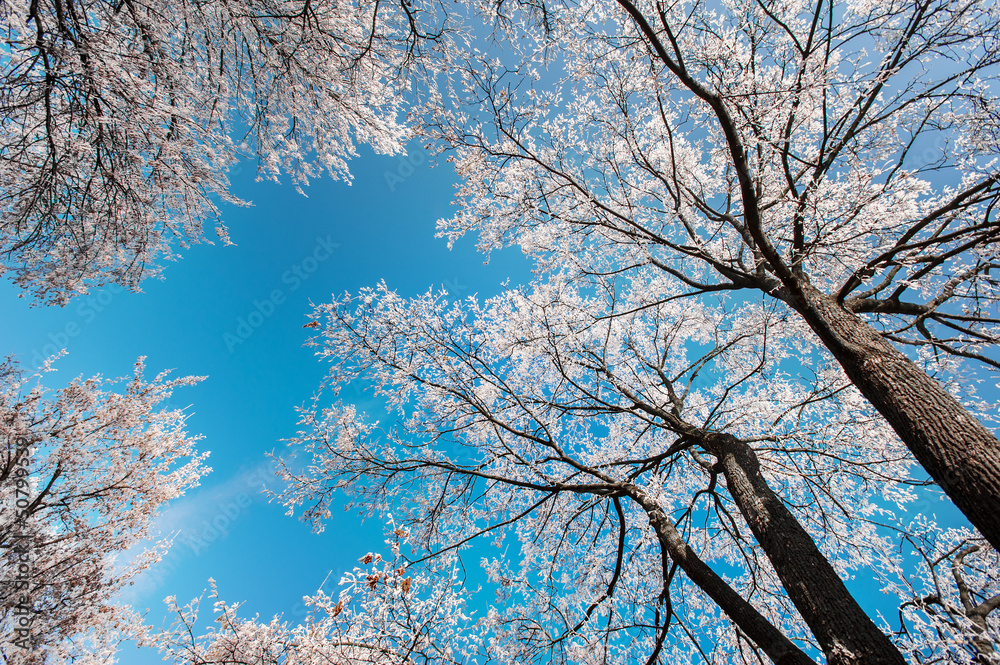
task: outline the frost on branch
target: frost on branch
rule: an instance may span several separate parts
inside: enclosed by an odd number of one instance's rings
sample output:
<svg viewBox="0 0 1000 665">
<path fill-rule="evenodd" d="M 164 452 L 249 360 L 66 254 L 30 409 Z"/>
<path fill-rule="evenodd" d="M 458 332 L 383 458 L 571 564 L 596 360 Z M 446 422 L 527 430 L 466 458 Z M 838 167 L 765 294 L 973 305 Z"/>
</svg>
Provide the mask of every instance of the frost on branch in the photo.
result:
<svg viewBox="0 0 1000 665">
<path fill-rule="evenodd" d="M 751 300 L 719 300 L 713 304 L 671 298 L 685 289 L 653 268 L 594 278 L 589 289 L 559 276 L 479 303 L 474 297 L 455 304 L 434 291 L 408 300 L 382 286 L 317 307 L 312 316 L 325 324 L 315 346 L 331 366 L 327 386 L 333 394 L 354 381 L 370 386 L 390 410 L 374 424 L 349 403 L 324 404 L 325 394 L 303 412 L 300 433 L 290 444 L 291 454 L 304 459 L 286 463 L 284 502 L 319 528 L 343 494 L 373 512 L 392 510 L 425 556 L 435 557 L 474 541 L 502 546 L 504 554 L 485 558 L 484 565 L 497 596 L 489 617 L 489 653 L 500 662 L 631 662 L 657 654 L 667 662 L 687 662 L 702 644 L 714 645 L 709 662 L 751 662 L 769 656 L 761 647 L 747 648 L 738 605 L 722 610 L 706 589 L 718 592 L 717 582 L 686 566 L 692 555 L 726 574 L 725 583 L 789 640 L 815 645 L 782 580 L 787 578 L 749 533 L 755 506 L 735 499 L 727 446 L 739 444 L 812 542 L 842 579 L 872 574 L 874 549 L 886 547 L 880 524 L 888 513 L 911 502 L 911 461 L 901 443 L 791 317 Z M 766 532 L 763 536 L 787 544 L 788 531 Z M 686 544 L 692 554 L 673 558 Z"/>
<path fill-rule="evenodd" d="M 465 664 L 480 647 L 483 639 L 476 629 L 477 622 L 467 613 L 467 593 L 461 588 L 456 557 L 449 557 L 429 567 L 412 566 L 401 553 L 407 535 L 390 521 L 387 525 L 392 532 L 386 543 L 394 554 L 385 560 L 379 553 L 368 553 L 359 560 L 362 567 L 356 567 L 340 581 L 341 590 L 336 600 L 320 589 L 314 596 L 303 598 L 312 610 L 304 624 L 291 625 L 278 616 L 264 623 L 258 616 L 242 619 L 237 615 L 241 604 L 228 604 L 220 599 L 213 580 L 209 599 L 213 601 L 214 623 L 207 631 L 198 624 L 200 598 L 180 607 L 172 596 L 166 600 L 175 617 L 172 626 L 148 639 L 178 665 L 208 665 L 212 663 L 262 663 L 266 665 L 344 665 Z"/>
<path fill-rule="evenodd" d="M 605 1 L 554 3 L 506 3 L 494 10 L 503 16 L 504 48 L 456 63 L 449 70 L 455 82 L 454 112 L 429 111 L 428 132 L 450 149 L 461 182 L 456 215 L 438 222 L 440 234 L 452 242 L 464 234 L 476 234 L 484 251 L 517 244 L 544 269 L 570 269 L 584 281 L 592 274 L 652 264 L 688 285 L 691 298 L 752 288 L 788 302 L 790 272 L 846 302 L 847 307 L 899 343 L 980 361 L 999 369 L 997 213 L 1000 121 L 1000 10 L 990 1 L 812 3 L 728 0 L 711 12 L 694 2 Z M 493 62 L 498 52 L 505 57 L 503 68 Z"/>
<path fill-rule="evenodd" d="M 901 643 L 918 663 L 939 662 L 994 665 L 1000 660 L 1000 556 L 977 534 L 967 529 L 943 528 L 934 521 L 921 517 L 908 527 L 910 534 L 896 551 L 888 550 L 882 552 L 881 572 L 886 588 L 900 598 L 899 619 Z M 900 564 L 906 561 L 916 564 L 905 568 Z"/>
<path fill-rule="evenodd" d="M 206 455 L 195 452 L 196 439 L 184 433 L 185 413 L 161 408 L 175 388 L 199 382 L 201 377 L 168 378 L 165 372 L 147 382 L 142 359 L 138 360 L 133 377 L 110 381 L 99 376 L 74 380 L 67 387 L 51 392 L 9 360 L 0 365 L 0 540 L 3 544 L 0 620 L 5 639 L 0 649 L 5 662 L 19 665 L 76 662 L 107 662 L 123 635 L 140 633 L 141 620 L 131 609 L 116 603 L 116 595 L 143 570 L 160 559 L 169 543 L 161 541 L 132 560 L 115 560 L 155 536 L 150 527 L 161 506 L 195 485 L 209 469 L 202 464 Z M 18 636 L 17 643 L 5 638 Z"/>
<path fill-rule="evenodd" d="M 0 269 L 40 301 L 62 303 L 93 285 L 116 283 L 137 289 L 141 278 L 157 274 L 161 260 L 172 258 L 175 248 L 203 240 L 202 225 L 212 221 L 222 242 L 229 242 L 216 204 L 241 202 L 230 193 L 227 173 L 239 159 L 256 154 L 260 176 L 275 179 L 283 170 L 300 186 L 326 171 L 335 178 L 350 178 L 346 164 L 361 142 L 384 154 L 400 151 L 405 132 L 396 119 L 405 82 L 401 68 L 414 44 L 413 27 L 388 3 L 346 3 L 273 0 L 186 2 L 18 0 L 0 5 L 0 31 L 5 45 L 0 55 Z"/>
</svg>

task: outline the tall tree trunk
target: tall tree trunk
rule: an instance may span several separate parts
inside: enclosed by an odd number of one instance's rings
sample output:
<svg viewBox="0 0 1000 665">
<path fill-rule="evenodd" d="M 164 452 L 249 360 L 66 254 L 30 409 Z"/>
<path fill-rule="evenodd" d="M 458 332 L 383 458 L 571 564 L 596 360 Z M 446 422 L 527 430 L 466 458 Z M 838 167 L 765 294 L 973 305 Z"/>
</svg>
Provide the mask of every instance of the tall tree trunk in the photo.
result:
<svg viewBox="0 0 1000 665">
<path fill-rule="evenodd" d="M 759 460 L 750 446 L 731 435 L 719 433 L 707 433 L 703 440 L 708 450 L 718 458 L 730 493 L 758 542 L 768 557 L 789 596 L 819 642 L 830 665 L 888 664 L 905 665 L 905 659 L 856 602 L 834 569 L 795 517 L 768 485 L 760 470 Z"/>
<path fill-rule="evenodd" d="M 813 661 L 707 565 L 697 555 L 683 539 L 670 519 L 657 504 L 638 487 L 627 483 L 623 491 L 644 509 L 657 536 L 663 555 L 674 561 L 698 587 L 702 589 L 776 665 L 816 665 Z"/>
<path fill-rule="evenodd" d="M 800 295 L 791 296 L 791 304 L 800 313 L 842 366 L 852 382 L 890 424 L 918 461 L 977 529 L 982 533 L 994 548 L 1000 550 L 1000 444 L 990 431 L 964 409 L 961 404 L 938 383 L 869 326 L 843 307 L 832 297 L 822 293 L 803 280 L 795 286 Z"/>
</svg>

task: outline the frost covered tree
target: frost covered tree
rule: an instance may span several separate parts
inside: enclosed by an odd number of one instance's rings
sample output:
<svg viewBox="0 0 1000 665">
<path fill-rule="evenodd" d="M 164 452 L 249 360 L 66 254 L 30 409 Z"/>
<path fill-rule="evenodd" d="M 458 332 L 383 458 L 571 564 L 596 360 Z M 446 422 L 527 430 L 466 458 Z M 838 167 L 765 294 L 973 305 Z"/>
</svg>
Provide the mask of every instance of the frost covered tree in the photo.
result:
<svg viewBox="0 0 1000 665">
<path fill-rule="evenodd" d="M 467 594 L 461 587 L 454 557 L 444 558 L 431 570 L 414 576 L 407 572 L 407 563 L 401 556 L 400 545 L 405 543 L 406 533 L 395 527 L 386 543 L 392 548 L 393 558 L 383 559 L 379 553 L 369 553 L 360 559 L 360 564 L 341 581 L 342 588 L 336 601 L 321 590 L 305 600 L 312 609 L 306 623 L 292 626 L 276 617 L 264 624 L 259 617 L 239 618 L 240 605 L 222 602 L 212 582 L 211 596 L 216 626 L 203 636 L 198 622 L 201 598 L 181 607 L 173 597 L 166 599 L 175 619 L 170 628 L 154 635 L 148 641 L 179 663 L 206 665 L 223 662 L 243 665 L 295 663 L 299 665 L 362 664 L 399 665 L 422 661 L 458 665 L 466 663 L 465 654 L 476 651 L 483 637 L 468 629 L 475 623 L 467 614 Z"/>
<path fill-rule="evenodd" d="M 10 360 L 0 365 L 0 463 L 0 542 L 3 572 L 0 587 L 0 622 L 5 637 L 0 649 L 4 663 L 107 662 L 123 635 L 134 635 L 143 622 L 115 597 L 140 572 L 160 558 L 167 543 L 158 542 L 136 556 L 137 548 L 154 536 L 150 527 L 159 507 L 194 486 L 208 470 L 194 447 L 197 439 L 184 433 L 185 414 L 178 410 L 163 410 L 162 405 L 175 388 L 200 381 L 195 377 L 169 379 L 164 373 L 149 381 L 143 378 L 144 366 L 140 358 L 133 377 L 112 382 L 99 376 L 75 381 L 54 392 L 43 387 Z"/>
<path fill-rule="evenodd" d="M 441 226 L 448 238 L 478 231 L 483 250 L 516 243 L 541 261 L 586 275 L 652 264 L 689 286 L 693 298 L 750 290 L 766 294 L 801 315 L 930 475 L 995 547 L 1000 546 L 1000 445 L 987 426 L 934 377 L 960 376 L 962 359 L 996 369 L 995 203 L 998 195 L 998 7 L 982 0 L 871 3 L 795 2 L 545 2 L 471 3 L 455 15 L 435 1 L 358 4 L 278 2 L 153 5 L 56 2 L 5 5 L 9 48 L 3 51 L 3 248 L 9 269 L 39 296 L 60 302 L 91 279 L 131 283 L 169 251 L 169 237 L 199 238 L 202 219 L 215 214 L 210 194 L 226 197 L 224 170 L 243 146 L 258 154 L 266 176 L 283 168 L 305 179 L 324 168 L 341 177 L 355 141 L 394 151 L 404 133 L 394 120 L 411 75 L 418 73 L 413 117 L 428 138 L 451 150 L 464 183 L 461 213 Z M 462 20 L 479 17 L 493 25 L 493 40 Z"/>
<path fill-rule="evenodd" d="M 311 458 L 305 467 L 288 465 L 286 501 L 320 526 L 343 490 L 373 512 L 397 514 L 417 553 L 413 566 L 448 556 L 478 536 L 490 536 L 509 553 L 484 561 L 499 602 L 478 625 L 486 655 L 501 662 L 673 662 L 874 662 L 992 660 L 997 631 L 995 550 L 1000 543 L 1000 446 L 991 430 L 996 412 L 973 389 L 981 373 L 997 369 L 996 201 L 998 197 L 1000 8 L 982 0 L 897 2 L 534 0 L 465 4 L 463 17 L 447 17 L 436 3 L 289 5 L 257 13 L 224 7 L 217 23 L 245 42 L 202 57 L 241 83 L 197 67 L 223 111 L 259 108 L 255 60 L 287 43 L 267 31 L 288 24 L 319 41 L 293 41 L 292 58 L 314 46 L 323 79 L 315 87 L 271 86 L 336 100 L 305 119 L 348 118 L 343 147 L 372 103 L 388 147 L 402 134 L 391 122 L 406 72 L 418 72 L 411 118 L 426 139 L 449 153 L 462 180 L 458 213 L 439 227 L 450 241 L 474 232 L 484 252 L 517 244 L 537 262 L 537 282 L 485 302 L 450 303 L 439 293 L 404 301 L 385 288 L 341 298 L 317 311 L 320 350 L 333 364 L 329 388 L 370 381 L 393 411 L 383 427 L 343 403 L 308 409 L 294 447 Z M 180 625 L 165 648 L 180 659 L 286 662 L 360 657 L 337 637 L 344 628 L 317 618 L 314 631 L 238 619 L 221 603 L 222 628 L 191 644 L 193 609 L 178 608 Z M 394 659 L 407 635 L 423 648 L 421 625 L 382 620 L 408 615 L 402 572 L 370 588 L 381 595 L 351 642 L 385 644 Z M 903 521 L 913 485 L 923 483 L 916 461 L 952 499 L 979 532 L 941 530 L 925 519 Z M 843 582 L 850 575 L 877 577 L 900 601 L 899 634 L 864 613 Z M 267 145 L 276 132 L 252 112 L 248 124 L 265 166 L 312 160 L 308 140 Z M 192 124 L 191 146 L 227 156 L 228 140 L 205 133 L 217 116 L 199 106 L 211 121 Z M 185 40 L 187 23 L 176 25 L 176 63 L 213 40 Z M 289 100 L 283 107 L 267 118 L 299 118 Z M 451 660 L 473 655 L 479 642 L 464 642 Z M 18 57 L 41 49 L 25 36 Z M 243 90 L 251 103 L 213 91 Z M 176 12 L 215 11 L 208 2 Z M 314 144 L 319 165 L 330 155 Z"/>
<path fill-rule="evenodd" d="M 417 112 L 424 134 L 448 150 L 462 180 L 458 213 L 439 227 L 450 240 L 476 232 L 484 252 L 515 244 L 535 259 L 540 278 L 531 288 L 489 302 L 448 305 L 432 295 L 405 302 L 384 289 L 337 301 L 315 315 L 329 324 L 319 343 L 334 365 L 329 382 L 372 381 L 394 409 L 397 424 L 379 428 L 346 406 L 308 412 L 302 443 L 312 456 L 308 472 L 289 472 L 292 502 L 320 521 L 343 488 L 374 510 L 407 506 L 407 525 L 429 553 L 446 550 L 482 532 L 516 540 L 519 554 L 487 564 L 494 581 L 509 591 L 491 621 L 493 655 L 514 662 L 553 658 L 585 662 L 634 656 L 680 662 L 696 653 L 721 662 L 765 655 L 776 662 L 808 660 L 815 649 L 829 662 L 899 662 L 904 658 L 989 661 L 996 636 L 996 573 L 964 573 L 961 552 L 921 547 L 923 579 L 914 578 L 906 543 L 959 538 L 922 523 L 897 525 L 921 465 L 980 531 L 958 539 L 991 561 L 1000 538 L 1000 446 L 991 430 L 996 408 L 975 395 L 976 374 L 997 368 L 996 202 L 998 197 L 998 11 L 995 3 L 634 3 L 618 2 L 482 3 L 476 9 L 494 25 L 494 49 L 455 49 L 447 65 L 448 93 Z M 904 636 L 889 639 L 859 608 L 840 580 L 854 568 L 879 579 L 899 596 Z M 955 583 L 944 584 L 941 569 L 950 560 Z"/>
<path fill-rule="evenodd" d="M 953 662 L 991 664 L 996 663 L 1000 638 L 992 614 L 1000 605 L 1000 579 L 996 572 L 1000 567 L 998 553 L 976 541 L 966 529 L 940 529 L 930 523 L 924 523 L 917 537 L 908 537 L 909 544 L 922 561 L 915 574 L 907 578 L 896 574 L 890 583 L 900 598 L 910 598 L 900 605 L 900 634 L 920 662 L 933 662 L 940 657 L 932 647 L 945 641 L 954 645 L 948 654 Z M 905 548 L 887 553 L 887 560 Z M 887 568 L 896 568 L 899 564 L 887 562 Z"/>
<path fill-rule="evenodd" d="M 346 163 L 361 142 L 387 154 L 400 150 L 403 130 L 396 120 L 400 97 L 399 68 L 429 37 L 404 10 L 406 5 L 269 0 L 245 2 L 149 2 L 97 0 L 19 0 L 0 3 L 0 211 L 0 268 L 40 301 L 62 303 L 89 286 L 116 282 L 134 289 L 180 246 L 201 240 L 203 223 L 215 221 L 221 241 L 228 242 L 216 203 L 240 203 L 228 190 L 227 170 L 241 157 L 257 155 L 260 176 L 276 179 L 282 169 L 299 185 L 326 171 L 335 178 L 349 178 Z"/>
<path fill-rule="evenodd" d="M 536 259 L 538 268 L 585 284 L 594 275 L 622 274 L 654 266 L 687 290 L 652 289 L 634 306 L 653 307 L 666 299 L 765 298 L 802 319 L 921 465 L 995 548 L 1000 546 L 1000 444 L 992 432 L 996 411 L 966 392 L 986 371 L 998 369 L 997 257 L 1000 121 L 997 86 L 1000 69 L 1000 11 L 996 3 L 975 0 L 903 2 L 777 2 L 758 0 L 711 2 L 618 1 L 497 3 L 481 7 L 503 39 L 504 49 L 453 59 L 451 108 L 427 113 L 424 130 L 448 147 L 462 180 L 458 213 L 439 227 L 450 240 L 475 232 L 484 251 L 515 244 Z"/>
<path fill-rule="evenodd" d="M 405 534 L 413 549 L 394 548 L 393 564 L 349 576 L 342 600 L 356 598 L 360 580 L 368 582 L 369 603 L 342 618 L 332 600 L 319 602 L 320 616 L 298 627 L 257 618 L 237 620 L 230 605 L 216 603 L 223 625 L 200 637 L 193 610 L 174 607 L 180 622 L 155 640 L 177 662 L 367 662 L 372 650 L 354 651 L 356 645 L 375 645 L 389 662 L 409 643 L 408 662 L 597 663 L 715 662 L 834 663 L 965 662 L 992 662 L 991 644 L 1000 636 L 997 554 L 975 533 L 898 520 L 911 500 L 913 458 L 796 316 L 753 300 L 703 304 L 677 299 L 637 308 L 648 291 L 685 288 L 653 266 L 624 275 L 594 277 L 589 289 L 558 278 L 488 300 L 450 303 L 442 292 L 405 300 L 381 286 L 316 308 L 319 352 L 332 363 L 328 388 L 335 393 L 355 380 L 371 386 L 391 407 L 384 426 L 340 402 L 326 407 L 324 398 L 303 412 L 303 430 L 289 445 L 306 463 L 288 461 L 284 501 L 320 529 L 347 492 L 356 506 L 397 519 L 396 535 Z M 402 582 L 426 565 L 454 556 L 478 538 L 499 544 L 503 552 L 481 560 L 495 597 L 487 614 L 466 625 L 420 618 Z M 870 578 L 895 595 L 902 617 L 892 633 L 864 613 L 843 582 L 847 577 Z M 458 608 L 467 601 L 452 576 L 430 585 Z M 941 577 L 942 561 L 959 571 L 954 583 Z M 928 565 L 906 562 L 917 552 Z"/>
<path fill-rule="evenodd" d="M 393 424 L 379 427 L 347 404 L 307 410 L 293 450 L 306 450 L 308 465 L 289 465 L 287 502 L 320 527 L 344 490 L 373 511 L 394 511 L 419 547 L 418 559 L 432 558 L 488 534 L 509 553 L 483 562 L 498 592 L 498 607 L 483 621 L 492 636 L 486 651 L 502 662 L 687 662 L 703 658 L 709 662 L 812 662 L 818 650 L 828 663 L 904 662 L 902 651 L 926 650 L 937 656 L 963 653 L 987 638 L 965 623 L 952 640 L 894 641 L 861 609 L 842 581 L 848 575 L 879 579 L 913 610 L 910 580 L 878 555 L 928 530 L 902 525 L 887 531 L 885 520 L 911 501 L 912 458 L 886 423 L 868 405 L 797 317 L 754 299 L 710 304 L 669 297 L 650 305 L 647 293 L 684 294 L 686 287 L 653 265 L 622 275 L 592 276 L 589 288 L 555 276 L 529 291 L 513 291 L 486 302 L 449 303 L 442 293 L 405 301 L 384 288 L 346 297 L 313 312 L 327 326 L 316 344 L 333 365 L 329 379 L 334 390 L 353 381 L 371 382 L 391 407 Z M 976 597 L 996 592 L 996 571 L 975 579 Z M 996 636 L 997 618 L 988 604 L 982 607 L 983 632 Z"/>
</svg>

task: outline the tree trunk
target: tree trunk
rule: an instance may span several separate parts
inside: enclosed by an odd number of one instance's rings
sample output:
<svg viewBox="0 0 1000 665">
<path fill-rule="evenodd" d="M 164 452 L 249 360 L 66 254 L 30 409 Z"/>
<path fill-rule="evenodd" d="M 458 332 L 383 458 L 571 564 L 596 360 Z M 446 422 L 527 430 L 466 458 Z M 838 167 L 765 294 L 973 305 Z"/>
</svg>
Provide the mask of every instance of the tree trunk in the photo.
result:
<svg viewBox="0 0 1000 665">
<path fill-rule="evenodd" d="M 705 436 L 705 445 L 719 460 L 731 495 L 754 535 L 768 557 L 789 596 L 819 642 L 830 665 L 882 664 L 905 665 L 905 659 L 856 602 L 815 542 L 776 494 L 771 490 L 762 474 L 756 453 L 744 442 L 728 434 L 710 433 Z"/>
<path fill-rule="evenodd" d="M 795 285 L 801 295 L 791 297 L 791 304 L 804 318 L 839 362 L 852 382 L 889 423 L 922 466 L 994 548 L 1000 550 L 1000 443 L 986 427 L 968 413 L 952 395 L 870 327 L 840 305 L 833 297 L 823 294 L 806 282 Z"/>
<path fill-rule="evenodd" d="M 658 505 L 637 486 L 629 484 L 624 488 L 626 494 L 638 503 L 646 512 L 659 541 L 662 552 L 676 563 L 696 585 L 700 587 L 776 665 L 816 665 L 814 661 L 803 652 L 720 577 L 687 545 L 669 518 Z"/>
</svg>

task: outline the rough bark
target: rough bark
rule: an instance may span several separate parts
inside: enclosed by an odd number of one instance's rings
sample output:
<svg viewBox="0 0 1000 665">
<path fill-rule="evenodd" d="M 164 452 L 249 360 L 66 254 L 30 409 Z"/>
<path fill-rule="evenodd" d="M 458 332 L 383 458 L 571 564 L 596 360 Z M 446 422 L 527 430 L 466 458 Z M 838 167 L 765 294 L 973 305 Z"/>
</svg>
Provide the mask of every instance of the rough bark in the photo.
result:
<svg viewBox="0 0 1000 665">
<path fill-rule="evenodd" d="M 776 665 L 816 665 L 813 661 L 707 565 L 697 555 L 683 539 L 672 522 L 659 506 L 637 486 L 627 485 L 624 492 L 644 509 L 657 536 L 662 552 L 678 565 L 694 583 L 698 585 Z"/>
<path fill-rule="evenodd" d="M 789 596 L 819 642 L 830 665 L 883 664 L 905 665 L 905 659 L 856 602 L 834 569 L 792 513 L 770 488 L 762 474 L 756 453 L 744 442 L 730 435 L 714 433 L 706 436 L 705 444 L 718 459 L 730 493 L 758 542 L 768 557 Z"/>
<path fill-rule="evenodd" d="M 823 294 L 807 283 L 796 285 L 798 294 L 791 298 L 791 304 L 803 317 L 838 361 L 851 381 L 886 420 L 927 472 L 994 548 L 1000 549 L 1000 443 L 988 429 L 976 419 L 944 388 L 869 326 L 839 304 L 833 297 Z"/>
<path fill-rule="evenodd" d="M 952 604 L 943 602 L 941 596 L 936 594 L 928 596 L 915 602 L 908 603 L 927 609 L 930 613 L 938 614 L 938 609 L 928 609 L 933 606 L 939 606 L 952 623 L 956 626 L 955 615 L 960 614 L 971 622 L 974 635 L 972 640 L 978 654 L 972 661 L 983 665 L 1000 665 L 1000 661 L 996 657 L 995 646 L 988 633 L 989 625 L 986 617 L 1000 607 L 1000 593 L 979 603 L 970 591 L 962 572 L 965 557 L 981 549 L 980 545 L 972 545 L 958 552 L 951 561 L 952 574 L 958 589 L 961 609 Z"/>
<path fill-rule="evenodd" d="M 616 387 L 634 403 L 635 407 L 663 420 L 664 424 L 677 433 L 697 443 L 717 458 L 717 464 L 701 463 L 723 473 L 732 497 L 775 570 L 787 593 L 818 641 L 830 665 L 881 664 L 904 665 L 905 659 L 856 602 L 834 569 L 796 518 L 769 486 L 760 471 L 760 464 L 755 452 L 748 444 L 729 434 L 702 429 L 684 421 L 678 414 L 644 402 L 626 387 L 616 383 Z M 637 498 L 654 524 L 654 505 Z M 660 540 L 665 554 L 674 554 Z"/>
</svg>

